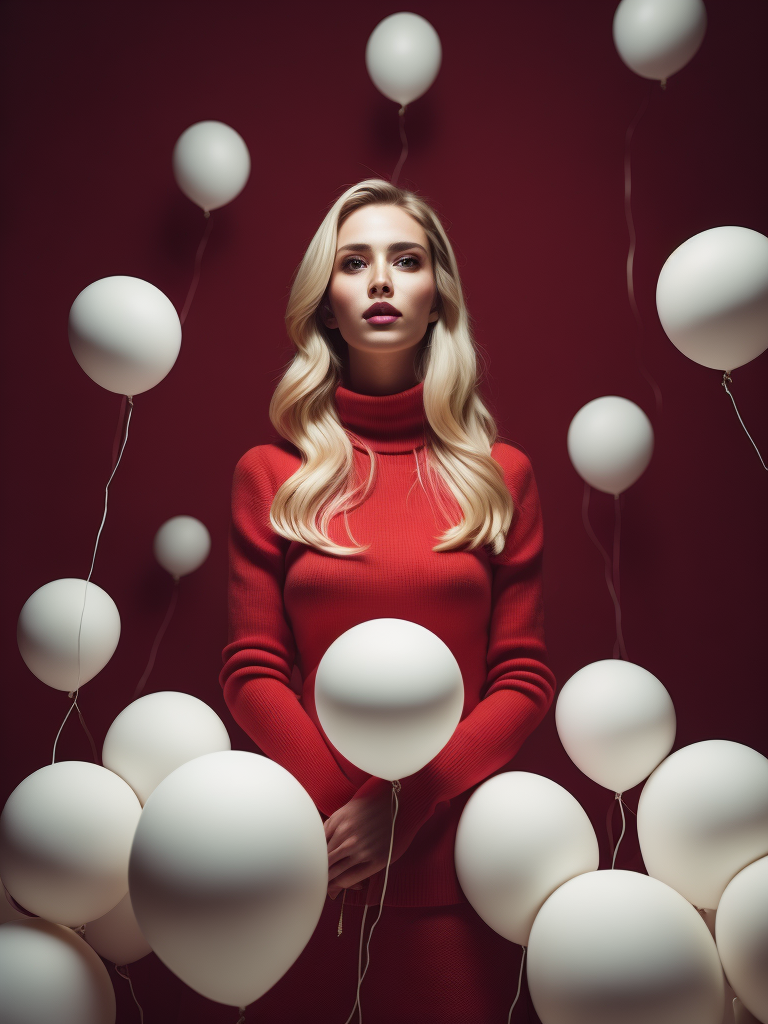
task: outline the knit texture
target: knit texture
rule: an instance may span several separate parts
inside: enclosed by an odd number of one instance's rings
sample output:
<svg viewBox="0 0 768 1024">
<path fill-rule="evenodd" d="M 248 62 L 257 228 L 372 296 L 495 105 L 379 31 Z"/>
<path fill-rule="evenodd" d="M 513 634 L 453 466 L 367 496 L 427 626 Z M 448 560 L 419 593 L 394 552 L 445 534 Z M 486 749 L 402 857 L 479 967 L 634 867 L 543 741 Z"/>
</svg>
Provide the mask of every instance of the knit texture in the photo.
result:
<svg viewBox="0 0 768 1024">
<path fill-rule="evenodd" d="M 369 460 L 363 441 L 375 452 L 376 474 L 373 492 L 346 517 L 355 542 L 372 546 L 361 555 L 335 557 L 280 537 L 270 528 L 269 512 L 276 489 L 301 466 L 300 452 L 287 442 L 257 446 L 241 457 L 234 476 L 230 546 L 229 635 L 220 679 L 226 701 L 235 719 L 265 754 L 289 770 L 306 789 L 321 812 L 328 816 L 352 798 L 391 788 L 391 784 L 358 770 L 333 747 L 317 721 L 313 683 L 318 665 L 329 644 L 351 627 L 373 618 L 406 618 L 431 630 L 449 646 L 461 669 L 465 693 L 462 719 L 449 742 L 425 768 L 402 780 L 394 854 L 384 903 L 394 906 L 435 906 L 465 902 L 454 868 L 453 849 L 458 818 L 474 786 L 509 765 L 526 737 L 538 725 L 552 702 L 555 681 L 547 666 L 543 632 L 541 569 L 543 531 L 538 494 L 529 460 L 515 448 L 499 442 L 492 449 L 514 501 L 514 515 L 504 549 L 497 557 L 485 550 L 433 552 L 440 534 L 462 516 L 453 496 L 427 494 L 423 382 L 397 395 L 365 396 L 339 386 L 335 394 L 336 408 L 354 446 L 356 468 L 361 479 L 368 476 Z M 380 871 L 359 891 L 347 891 L 347 903 L 378 902 L 384 871 Z M 330 536 L 339 544 L 351 544 L 341 515 L 331 521 Z M 299 694 L 290 685 L 295 664 L 304 680 Z"/>
</svg>

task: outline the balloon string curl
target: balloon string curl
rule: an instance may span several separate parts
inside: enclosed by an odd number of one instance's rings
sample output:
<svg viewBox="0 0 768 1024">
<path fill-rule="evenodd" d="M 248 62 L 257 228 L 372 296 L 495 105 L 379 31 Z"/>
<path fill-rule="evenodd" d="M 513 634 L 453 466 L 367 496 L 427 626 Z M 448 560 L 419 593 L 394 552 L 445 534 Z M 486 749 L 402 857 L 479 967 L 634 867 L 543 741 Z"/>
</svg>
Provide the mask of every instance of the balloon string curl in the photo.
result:
<svg viewBox="0 0 768 1024">
<path fill-rule="evenodd" d="M 201 265 L 203 256 L 212 228 L 213 220 L 210 216 L 210 211 L 205 212 L 206 223 L 203 234 L 196 253 L 193 275 L 188 291 L 182 311 L 179 318 L 182 326 L 183 326 L 188 315 L 199 281 L 201 274 Z"/>
<path fill-rule="evenodd" d="M 624 811 L 624 803 L 621 793 L 617 792 L 615 795 L 615 799 L 618 803 L 621 814 L 622 826 L 621 832 L 613 851 L 611 870 L 615 869 L 615 865 L 618 851 L 625 834 L 626 828 L 626 819 Z"/>
<path fill-rule="evenodd" d="M 116 973 L 122 978 L 127 981 L 129 986 L 132 997 L 139 1011 L 140 1024 L 144 1024 L 144 1015 L 143 1010 L 136 996 L 130 976 L 127 963 L 126 965 L 117 966 L 116 964 L 115 969 Z"/>
<path fill-rule="evenodd" d="M 86 725 L 84 718 L 77 702 L 77 696 L 80 687 L 82 670 L 81 661 L 81 639 L 83 622 L 87 601 L 88 585 L 92 576 L 101 535 L 107 518 L 109 487 L 115 475 L 123 455 L 126 446 L 133 409 L 133 396 L 124 396 L 124 401 L 127 400 L 128 412 L 123 435 L 122 444 L 105 488 L 104 510 L 96 538 L 89 571 L 84 587 L 84 593 L 78 626 L 77 639 L 77 684 L 69 694 L 73 701 L 59 729 L 53 745 L 52 764 L 55 763 L 56 747 L 62 731 L 73 709 L 77 708 L 79 719 L 90 743 L 95 763 L 99 760 L 93 738 Z M 122 425 L 123 407 L 121 407 L 118 428 Z"/>
<path fill-rule="evenodd" d="M 246 1016 L 245 1018 L 246 1008 L 244 1007 L 238 1007 L 238 1011 L 240 1015 L 236 1024 L 246 1024 Z"/>
<path fill-rule="evenodd" d="M 361 986 L 370 964 L 370 943 L 373 932 L 382 914 L 392 856 L 396 820 L 399 808 L 398 794 L 401 790 L 401 783 L 396 779 L 392 783 L 391 801 L 392 821 L 389 850 L 380 900 L 378 914 L 370 929 L 366 945 L 366 964 L 361 973 L 363 939 L 368 906 L 365 905 L 361 926 L 358 960 L 358 977 L 356 997 L 352 1010 L 345 1024 L 350 1024 L 357 1010 L 359 1024 L 362 1024 L 362 1008 L 360 1000 L 360 992 Z"/>
<path fill-rule="evenodd" d="M 631 143 L 636 129 L 647 108 L 651 93 L 652 83 L 649 83 L 649 88 L 634 119 L 627 130 L 625 138 L 624 169 L 624 209 L 629 238 L 629 246 L 626 264 L 626 275 L 629 304 L 637 325 L 638 332 L 635 353 L 639 369 L 654 393 L 657 415 L 662 413 L 662 396 L 660 388 L 646 366 L 642 354 L 644 327 L 635 295 L 634 280 L 634 261 L 636 249 L 636 234 L 631 206 L 632 185 L 631 162 Z"/>
<path fill-rule="evenodd" d="M 135 689 L 133 696 L 134 700 L 138 697 L 145 685 L 153 668 L 158 650 L 163 637 L 172 618 L 178 598 L 179 586 L 179 576 L 174 576 L 174 586 L 170 602 L 165 616 L 153 643 L 147 665 Z"/>
<path fill-rule="evenodd" d="M 517 992 L 509 1012 L 507 1024 L 511 1024 L 512 1014 L 513 1011 L 518 1002 L 521 993 L 522 985 L 523 971 L 526 958 L 527 947 L 522 945 L 522 953 L 519 974 Z"/>
<path fill-rule="evenodd" d="M 391 181 L 392 185 L 397 185 L 399 175 L 408 154 L 408 144 L 405 129 L 405 122 L 406 104 L 399 108 L 399 132 L 402 145 L 401 154 L 392 176 Z"/>
<path fill-rule="evenodd" d="M 606 584 L 614 605 L 616 629 L 616 641 L 614 648 L 613 657 L 628 660 L 623 636 L 621 608 L 617 588 L 614 581 L 618 582 L 619 559 L 618 554 L 620 535 L 620 513 L 619 496 L 614 496 L 614 529 L 613 562 L 594 532 L 589 519 L 589 505 L 591 493 L 591 486 L 585 482 L 582 506 L 582 519 L 587 534 L 604 559 L 604 569 Z"/>
<path fill-rule="evenodd" d="M 728 382 L 732 383 L 732 379 L 727 371 L 725 371 L 721 383 L 731 400 L 740 423 L 746 434 L 753 446 L 764 469 L 768 471 L 768 467 L 765 462 L 756 444 L 746 427 L 740 414 L 733 395 L 728 387 Z"/>
</svg>

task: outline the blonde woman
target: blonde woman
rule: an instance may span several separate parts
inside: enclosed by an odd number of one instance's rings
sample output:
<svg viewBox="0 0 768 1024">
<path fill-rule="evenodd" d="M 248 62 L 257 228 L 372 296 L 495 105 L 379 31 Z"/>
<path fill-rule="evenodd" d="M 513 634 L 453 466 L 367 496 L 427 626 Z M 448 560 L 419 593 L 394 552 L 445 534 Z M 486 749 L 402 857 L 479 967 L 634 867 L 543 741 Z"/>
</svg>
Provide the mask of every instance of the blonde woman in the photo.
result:
<svg viewBox="0 0 768 1024">
<path fill-rule="evenodd" d="M 231 713 L 263 752 L 289 770 L 309 792 L 324 817 L 329 857 L 329 898 L 314 937 L 289 973 L 258 1002 L 264 1020 L 344 1022 L 355 997 L 359 932 L 364 906 L 379 901 L 390 836 L 390 783 L 364 774 L 334 749 L 320 728 L 313 699 L 315 671 L 326 649 L 339 635 L 362 621 L 382 617 L 407 618 L 431 630 L 450 647 L 462 670 L 466 696 L 462 720 L 448 744 L 425 768 L 402 782 L 393 856 L 382 917 L 371 943 L 371 967 L 361 988 L 366 1024 L 470 1024 L 501 1020 L 517 986 L 513 947 L 489 929 L 468 905 L 458 885 L 452 854 L 457 821 L 473 787 L 508 764 L 551 705 L 555 681 L 545 663 L 541 587 L 542 526 L 536 486 L 529 462 L 517 449 L 496 441 L 496 426 L 477 391 L 477 360 L 453 250 L 436 214 L 421 197 L 378 179 L 352 186 L 333 204 L 307 249 L 291 290 L 286 319 L 296 353 L 273 394 L 269 416 L 282 441 L 253 448 L 238 462 L 233 488 L 229 639 L 221 681 Z M 332 902 L 342 889 L 346 891 L 342 935 L 337 938 L 340 900 Z M 291 687 L 294 664 L 303 678 L 299 694 Z"/>
</svg>

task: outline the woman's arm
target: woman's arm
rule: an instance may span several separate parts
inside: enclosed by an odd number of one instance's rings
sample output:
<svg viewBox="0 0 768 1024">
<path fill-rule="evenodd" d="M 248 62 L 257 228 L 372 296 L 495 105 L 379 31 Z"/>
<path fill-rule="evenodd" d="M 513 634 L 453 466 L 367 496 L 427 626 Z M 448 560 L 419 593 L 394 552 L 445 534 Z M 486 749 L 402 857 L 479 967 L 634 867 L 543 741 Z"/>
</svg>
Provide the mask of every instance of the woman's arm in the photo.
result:
<svg viewBox="0 0 768 1024">
<path fill-rule="evenodd" d="M 223 653 L 224 665 L 220 678 L 226 703 L 237 722 L 266 755 L 287 769 L 306 789 L 321 812 L 328 816 L 354 796 L 355 788 L 341 770 L 289 683 L 295 657 L 295 644 L 283 603 L 284 559 L 289 542 L 272 531 L 268 514 L 276 487 L 263 447 L 251 449 L 237 464 L 233 483 L 229 589 L 229 642 Z"/>
<path fill-rule="evenodd" d="M 545 715 L 553 699 L 555 680 L 547 665 L 543 634 L 542 563 L 543 526 L 537 489 L 529 460 L 514 448 L 500 444 L 495 454 L 504 469 L 506 483 L 514 499 L 513 521 L 502 554 L 491 558 L 494 568 L 485 693 L 477 706 L 460 722 L 449 742 L 425 768 L 402 780 L 393 859 L 402 854 L 440 801 L 453 799 L 506 765 Z M 333 878 L 336 886 L 359 880 L 354 861 L 354 845 L 348 838 L 362 831 L 358 825 L 359 809 L 368 801 L 384 815 L 391 783 L 372 777 L 356 792 L 354 800 L 340 809 L 326 823 L 326 833 L 335 826 L 338 835 L 329 845 L 332 865 L 335 851 L 344 843 L 344 857 L 338 859 L 339 874 Z M 367 862 L 379 864 L 373 870 L 379 870 L 387 860 L 372 856 L 368 849 Z"/>
</svg>

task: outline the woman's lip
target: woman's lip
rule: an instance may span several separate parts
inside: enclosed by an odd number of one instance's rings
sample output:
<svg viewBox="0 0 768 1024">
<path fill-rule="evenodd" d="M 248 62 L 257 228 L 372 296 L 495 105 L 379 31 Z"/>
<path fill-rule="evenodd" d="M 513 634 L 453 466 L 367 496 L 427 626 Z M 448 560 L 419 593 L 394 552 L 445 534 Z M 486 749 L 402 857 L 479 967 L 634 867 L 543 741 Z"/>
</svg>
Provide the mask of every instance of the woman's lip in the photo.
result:
<svg viewBox="0 0 768 1024">
<path fill-rule="evenodd" d="M 396 321 L 400 317 L 396 315 L 386 314 L 381 314 L 366 318 L 369 324 L 390 324 Z"/>
</svg>

